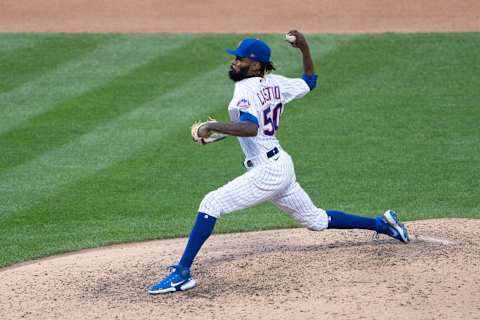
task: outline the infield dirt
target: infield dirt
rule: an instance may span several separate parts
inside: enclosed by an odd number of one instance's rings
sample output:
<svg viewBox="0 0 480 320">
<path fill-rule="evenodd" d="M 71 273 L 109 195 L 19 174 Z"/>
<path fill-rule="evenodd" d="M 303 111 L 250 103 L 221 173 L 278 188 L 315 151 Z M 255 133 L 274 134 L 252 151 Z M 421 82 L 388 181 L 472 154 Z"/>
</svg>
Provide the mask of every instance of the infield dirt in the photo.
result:
<svg viewBox="0 0 480 320">
<path fill-rule="evenodd" d="M 255 0 L 232 1 L 217 0 L 199 1 L 177 0 L 144 0 L 140 1 L 122 0 L 95 1 L 91 0 L 45 0 L 2 0 L 0 7 L 0 31 L 15 32 L 188 32 L 214 32 L 237 33 L 253 32 L 282 33 L 294 28 L 309 33 L 327 32 L 336 33 L 342 32 L 351 33 L 376 32 L 431 32 L 454 31 L 480 31 L 480 2 L 476 0 L 334 0 L 307 0 L 294 2 L 283 0 L 264 0 L 260 2 Z"/>
<path fill-rule="evenodd" d="M 480 220 L 443 219 L 408 222 L 413 240 L 408 246 L 390 239 L 371 240 L 372 232 L 329 230 L 315 233 L 302 229 L 296 229 L 212 236 L 201 251 L 192 271 L 199 287 L 184 293 L 152 296 L 146 293 L 147 287 L 164 276 L 166 266 L 178 260 L 186 241 L 182 238 L 92 249 L 21 264 L 0 270 L 0 319 L 308 319 L 480 319 Z M 317 1 L 311 0 L 298 2 L 265 0 L 259 5 L 258 1 L 153 1 L 93 1 L 89 0 L 49 1 L 5 0 L 0 5 L 0 32 L 11 32 L 284 32 L 293 28 L 309 33 L 325 32 L 338 33 L 383 32 L 480 31 L 480 2 L 475 0 L 455 1 L 443 0 Z"/>
</svg>

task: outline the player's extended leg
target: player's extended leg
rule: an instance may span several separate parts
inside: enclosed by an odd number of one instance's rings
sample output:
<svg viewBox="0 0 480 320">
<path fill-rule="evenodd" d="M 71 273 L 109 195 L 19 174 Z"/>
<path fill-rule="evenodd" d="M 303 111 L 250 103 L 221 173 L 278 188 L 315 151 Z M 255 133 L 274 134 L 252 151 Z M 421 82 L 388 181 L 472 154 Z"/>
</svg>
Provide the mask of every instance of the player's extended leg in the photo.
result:
<svg viewBox="0 0 480 320">
<path fill-rule="evenodd" d="M 277 193 L 286 188 L 292 178 L 293 173 L 291 161 L 287 159 L 282 159 L 271 163 L 271 165 L 258 167 L 233 180 L 220 188 L 207 194 L 200 205 L 199 211 L 194 225 L 190 234 L 189 239 L 181 259 L 178 264 L 170 267 L 170 274 L 160 281 L 149 288 L 149 294 L 157 294 L 178 291 L 183 291 L 194 287 L 196 283 L 190 274 L 190 268 L 197 254 L 204 243 L 212 233 L 217 219 L 221 214 L 232 212 L 246 208 L 271 199 Z"/>
<path fill-rule="evenodd" d="M 201 247 L 211 234 L 212 233 L 216 222 L 216 218 L 204 213 L 199 212 L 189 237 L 185 250 L 179 263 L 169 267 L 170 273 L 169 275 L 159 282 L 151 286 L 148 291 L 151 294 L 156 294 L 187 290 L 194 287 L 197 284 L 190 274 L 190 268 L 194 259 Z"/>
<path fill-rule="evenodd" d="M 329 229 L 366 229 L 375 231 L 378 233 L 385 234 L 390 236 L 405 243 L 409 243 L 409 238 L 407 228 L 402 224 L 400 222 L 395 211 L 391 210 L 387 210 L 383 215 L 372 218 L 349 214 L 339 211 L 333 211 L 327 210 L 326 212 L 329 217 Z"/>
<path fill-rule="evenodd" d="M 399 222 L 395 212 L 391 210 L 386 211 L 383 215 L 373 218 L 349 214 L 339 211 L 326 211 L 315 206 L 308 195 L 296 181 L 283 193 L 276 197 L 273 202 L 276 206 L 287 212 L 300 223 L 311 230 L 336 229 L 363 229 L 375 231 L 379 233 L 388 235 L 405 243 L 409 242 L 408 232 L 405 226 Z"/>
</svg>

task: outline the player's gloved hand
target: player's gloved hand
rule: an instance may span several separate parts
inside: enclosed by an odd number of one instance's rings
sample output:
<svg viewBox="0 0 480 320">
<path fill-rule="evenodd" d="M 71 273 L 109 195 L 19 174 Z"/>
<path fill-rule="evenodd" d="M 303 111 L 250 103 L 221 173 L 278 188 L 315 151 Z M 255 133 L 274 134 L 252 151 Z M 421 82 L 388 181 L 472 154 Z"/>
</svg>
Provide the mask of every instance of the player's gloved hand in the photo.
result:
<svg viewBox="0 0 480 320">
<path fill-rule="evenodd" d="M 214 119 L 209 117 L 209 120 L 205 122 L 196 122 L 192 124 L 191 129 L 191 133 L 193 141 L 197 143 L 202 145 L 215 142 L 226 138 L 226 135 L 218 132 L 211 131 L 206 127 L 207 123 L 218 122 Z"/>
</svg>

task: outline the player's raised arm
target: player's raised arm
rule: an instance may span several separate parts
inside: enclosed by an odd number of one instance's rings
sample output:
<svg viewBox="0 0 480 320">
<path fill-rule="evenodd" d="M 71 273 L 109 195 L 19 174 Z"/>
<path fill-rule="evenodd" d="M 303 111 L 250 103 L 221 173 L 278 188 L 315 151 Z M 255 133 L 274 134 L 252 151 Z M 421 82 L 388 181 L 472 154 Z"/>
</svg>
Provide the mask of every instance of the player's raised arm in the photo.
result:
<svg viewBox="0 0 480 320">
<path fill-rule="evenodd" d="M 287 34 L 287 39 L 291 44 L 292 46 L 297 48 L 301 51 L 303 58 L 303 68 L 304 73 L 302 77 L 311 89 L 312 91 L 316 86 L 316 81 L 318 76 L 315 74 L 314 65 L 311 55 L 309 46 L 303 34 L 296 30 L 290 30 Z"/>
</svg>

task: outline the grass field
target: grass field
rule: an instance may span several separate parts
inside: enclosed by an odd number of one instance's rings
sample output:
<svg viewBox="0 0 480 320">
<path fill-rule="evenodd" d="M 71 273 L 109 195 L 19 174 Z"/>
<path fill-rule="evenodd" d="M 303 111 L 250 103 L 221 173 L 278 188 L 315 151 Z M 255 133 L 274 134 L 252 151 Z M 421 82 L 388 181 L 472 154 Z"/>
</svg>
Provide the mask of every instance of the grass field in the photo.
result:
<svg viewBox="0 0 480 320">
<path fill-rule="evenodd" d="M 204 147 L 192 144 L 189 131 L 190 122 L 212 115 L 221 120 L 227 120 L 226 106 L 231 98 L 233 85 L 226 74 L 231 58 L 222 49 L 236 46 L 242 35 L 90 34 L 0 34 L 0 266 L 50 254 L 113 243 L 187 235 L 203 195 L 242 173 L 242 154 L 236 140 L 232 138 Z M 279 135 L 282 146 L 294 157 L 298 179 L 319 207 L 373 216 L 389 208 L 395 208 L 404 220 L 446 217 L 480 218 L 480 33 L 442 34 L 314 35 L 308 36 L 319 76 L 319 87 L 310 95 L 287 106 Z M 295 221 L 268 204 L 223 217 L 215 232 L 295 227 Z M 278 73 L 293 77 L 301 75 L 300 53 L 285 44 L 280 35 L 263 35 L 271 45 Z"/>
</svg>

